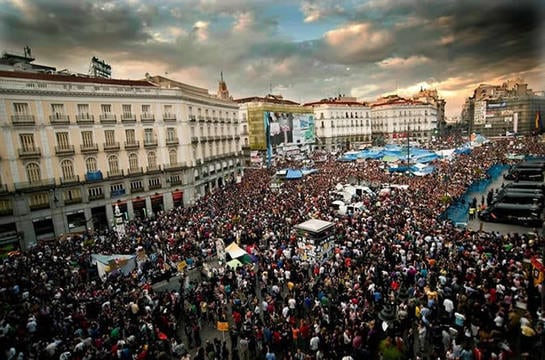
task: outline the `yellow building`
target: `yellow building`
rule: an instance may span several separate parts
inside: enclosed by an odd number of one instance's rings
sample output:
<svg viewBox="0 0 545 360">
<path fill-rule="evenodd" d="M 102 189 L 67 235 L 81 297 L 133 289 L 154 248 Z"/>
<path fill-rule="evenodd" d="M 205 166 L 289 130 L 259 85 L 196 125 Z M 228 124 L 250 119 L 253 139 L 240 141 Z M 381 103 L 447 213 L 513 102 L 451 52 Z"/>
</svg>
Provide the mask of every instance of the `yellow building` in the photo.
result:
<svg viewBox="0 0 545 360">
<path fill-rule="evenodd" d="M 112 225 L 115 205 L 119 206 L 126 219 L 149 216 L 176 206 L 184 206 L 205 193 L 223 185 L 239 175 L 241 150 L 240 136 L 238 132 L 238 104 L 229 99 L 209 94 L 207 90 L 161 77 L 152 77 L 138 81 L 13 71 L 0 71 L 0 125 L 2 130 L 0 152 L 0 246 L 30 247 L 38 241 L 54 239 L 63 234 Z"/>
</svg>

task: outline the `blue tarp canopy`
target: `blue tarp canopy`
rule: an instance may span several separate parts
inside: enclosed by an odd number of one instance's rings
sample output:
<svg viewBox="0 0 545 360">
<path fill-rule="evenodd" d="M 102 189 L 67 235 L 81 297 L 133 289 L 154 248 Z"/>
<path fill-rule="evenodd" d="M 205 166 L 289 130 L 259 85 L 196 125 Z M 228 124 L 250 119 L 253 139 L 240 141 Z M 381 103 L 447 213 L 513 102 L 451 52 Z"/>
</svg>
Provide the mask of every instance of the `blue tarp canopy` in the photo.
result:
<svg viewBox="0 0 545 360">
<path fill-rule="evenodd" d="M 285 179 L 299 179 L 303 177 L 303 174 L 301 170 L 295 169 L 288 169 L 286 174 Z"/>
</svg>

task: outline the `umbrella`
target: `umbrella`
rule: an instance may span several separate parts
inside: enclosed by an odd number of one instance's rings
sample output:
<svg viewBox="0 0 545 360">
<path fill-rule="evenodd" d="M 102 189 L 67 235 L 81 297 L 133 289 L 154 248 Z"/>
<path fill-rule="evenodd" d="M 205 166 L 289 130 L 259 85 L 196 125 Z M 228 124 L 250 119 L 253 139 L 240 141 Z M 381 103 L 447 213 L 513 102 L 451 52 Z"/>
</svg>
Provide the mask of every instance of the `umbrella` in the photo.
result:
<svg viewBox="0 0 545 360">
<path fill-rule="evenodd" d="M 232 259 L 234 260 L 230 260 L 227 264 L 231 269 L 235 269 L 243 266 L 242 262 L 237 259 Z"/>
</svg>

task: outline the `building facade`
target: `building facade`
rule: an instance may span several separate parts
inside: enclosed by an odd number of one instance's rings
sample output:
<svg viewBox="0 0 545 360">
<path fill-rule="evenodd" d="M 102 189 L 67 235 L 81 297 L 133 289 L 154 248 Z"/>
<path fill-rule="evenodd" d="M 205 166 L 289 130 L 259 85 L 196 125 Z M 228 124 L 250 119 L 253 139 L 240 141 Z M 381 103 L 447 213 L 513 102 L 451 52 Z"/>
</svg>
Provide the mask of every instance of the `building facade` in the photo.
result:
<svg viewBox="0 0 545 360">
<path fill-rule="evenodd" d="M 309 103 L 304 105 L 313 108 L 316 121 L 316 143 L 315 148 L 325 150 L 331 152 L 352 149 L 356 149 L 371 144 L 371 109 L 368 104 L 359 102 L 355 98 L 347 97 L 339 97 L 331 99 L 324 99 L 317 102 Z"/>
<path fill-rule="evenodd" d="M 378 144 L 394 142 L 401 142 L 409 140 L 423 142 L 429 141 L 433 136 L 438 135 L 438 110 L 435 104 L 400 97 L 396 95 L 383 97 L 378 99 L 370 105 L 371 109 L 371 128 L 373 143 Z"/>
<path fill-rule="evenodd" d="M 8 71 L 0 71 L 0 123 L 4 146 L 0 147 L 0 175 L 1 179 L 0 208 L 0 245 L 18 244 L 27 248 L 41 240 L 51 240 L 63 234 L 112 225 L 115 206 L 119 206 L 126 220 L 137 217 L 152 216 L 161 211 L 188 204 L 201 195 L 233 179 L 239 173 L 241 149 L 238 131 L 238 105 L 232 101 L 208 94 L 207 90 L 159 77 L 139 81 L 106 79 L 78 76 Z"/>
<path fill-rule="evenodd" d="M 507 81 L 501 85 L 480 84 L 474 91 L 473 95 L 466 100 L 462 112 L 462 121 L 468 124 L 469 131 L 481 134 L 488 137 L 504 136 L 511 133 L 528 134 L 536 132 L 543 132 L 543 124 L 536 123 L 536 119 L 542 119 L 545 114 L 545 96 L 532 91 L 521 78 Z"/>
</svg>

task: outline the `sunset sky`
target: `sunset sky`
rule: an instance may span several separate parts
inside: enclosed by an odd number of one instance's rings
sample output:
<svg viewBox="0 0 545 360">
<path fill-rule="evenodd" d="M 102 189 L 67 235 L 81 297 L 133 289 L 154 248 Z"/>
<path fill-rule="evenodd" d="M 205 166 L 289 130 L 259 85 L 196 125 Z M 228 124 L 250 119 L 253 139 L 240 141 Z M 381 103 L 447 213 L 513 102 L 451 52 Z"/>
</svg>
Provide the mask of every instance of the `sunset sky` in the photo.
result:
<svg viewBox="0 0 545 360">
<path fill-rule="evenodd" d="M 509 78 L 523 77 L 533 90 L 545 90 L 545 0 L 391 0 L 345 1 L 323 0 L 310 1 L 212 0 L 129 0 L 107 1 L 69 0 L 0 0 L 0 50 L 22 53 L 25 45 L 30 46 L 37 63 L 87 74 L 91 57 L 96 56 L 112 66 L 114 78 L 142 79 L 146 73 L 161 75 L 216 91 L 221 70 L 233 97 L 262 96 L 272 91 L 294 101 L 308 102 L 343 94 L 355 96 L 361 100 L 372 100 L 381 95 L 397 93 L 407 95 L 421 88 L 436 88 L 447 101 L 447 116 L 459 115 L 463 102 L 479 83 L 499 84 Z"/>
</svg>

